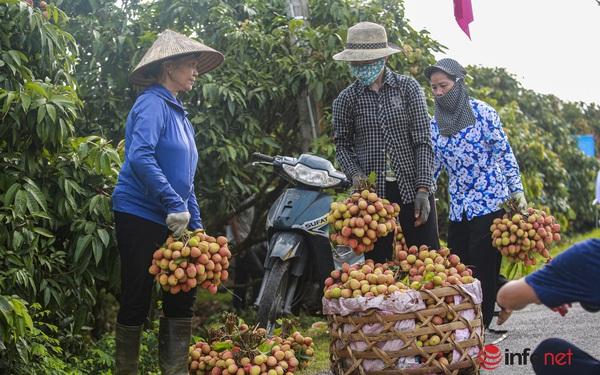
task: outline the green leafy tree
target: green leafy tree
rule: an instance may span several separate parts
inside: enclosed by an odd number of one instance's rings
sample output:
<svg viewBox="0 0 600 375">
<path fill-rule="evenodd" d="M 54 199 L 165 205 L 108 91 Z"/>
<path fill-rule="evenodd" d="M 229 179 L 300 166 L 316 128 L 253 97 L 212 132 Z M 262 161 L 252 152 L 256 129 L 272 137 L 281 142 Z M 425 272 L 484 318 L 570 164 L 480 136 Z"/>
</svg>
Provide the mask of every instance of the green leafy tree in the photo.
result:
<svg viewBox="0 0 600 375">
<path fill-rule="evenodd" d="M 91 312 L 96 302 L 97 288 L 116 280 L 114 269 L 116 265 L 111 223 L 110 190 L 115 181 L 120 161 L 118 153 L 107 141 L 96 136 L 77 137 L 75 122 L 82 106 L 73 76 L 78 47 L 72 36 L 63 30 L 67 16 L 52 4 L 44 11 L 18 0 L 1 0 L 0 5 L 0 83 L 0 167 L 3 172 L 0 179 L 0 287 L 3 293 L 15 294 L 51 313 L 39 318 L 58 328 L 64 349 L 82 347 L 81 332 L 91 321 Z M 0 352 L 2 363 L 11 363 L 10 352 Z M 55 336 L 57 332 L 45 332 Z"/>
</svg>

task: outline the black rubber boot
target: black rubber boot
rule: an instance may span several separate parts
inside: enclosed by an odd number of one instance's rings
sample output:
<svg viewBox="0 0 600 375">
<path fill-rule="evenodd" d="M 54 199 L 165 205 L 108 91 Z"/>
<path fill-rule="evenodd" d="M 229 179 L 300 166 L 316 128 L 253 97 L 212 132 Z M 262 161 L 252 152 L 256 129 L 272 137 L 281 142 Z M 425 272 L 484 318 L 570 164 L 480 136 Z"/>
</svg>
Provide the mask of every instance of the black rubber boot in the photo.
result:
<svg viewBox="0 0 600 375">
<path fill-rule="evenodd" d="M 117 323 L 116 326 L 115 342 L 116 346 L 115 354 L 116 362 L 116 375 L 138 375 L 138 370 L 139 352 L 141 336 L 143 325 L 135 326 L 128 326 Z"/>
<path fill-rule="evenodd" d="M 163 375 L 188 375 L 188 358 L 191 334 L 191 318 L 169 318 L 161 317 L 159 331 L 159 363 L 160 369 Z"/>
</svg>

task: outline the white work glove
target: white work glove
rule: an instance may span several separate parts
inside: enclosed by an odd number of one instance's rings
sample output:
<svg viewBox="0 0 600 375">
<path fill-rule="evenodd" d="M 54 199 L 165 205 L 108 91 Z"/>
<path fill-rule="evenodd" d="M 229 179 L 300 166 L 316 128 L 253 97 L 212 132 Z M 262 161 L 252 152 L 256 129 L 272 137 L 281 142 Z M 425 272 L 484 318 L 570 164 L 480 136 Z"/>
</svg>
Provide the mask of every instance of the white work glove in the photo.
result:
<svg viewBox="0 0 600 375">
<path fill-rule="evenodd" d="M 525 197 L 524 192 L 520 191 L 516 192 L 511 195 L 511 198 L 514 199 L 517 205 L 517 210 L 522 214 L 526 213 L 528 208 L 528 204 Z"/>
<path fill-rule="evenodd" d="M 187 228 L 190 218 L 190 213 L 186 211 L 187 212 L 181 212 L 168 214 L 166 218 L 166 223 L 169 230 L 172 231 L 175 238 L 179 238 L 184 233 Z"/>
</svg>

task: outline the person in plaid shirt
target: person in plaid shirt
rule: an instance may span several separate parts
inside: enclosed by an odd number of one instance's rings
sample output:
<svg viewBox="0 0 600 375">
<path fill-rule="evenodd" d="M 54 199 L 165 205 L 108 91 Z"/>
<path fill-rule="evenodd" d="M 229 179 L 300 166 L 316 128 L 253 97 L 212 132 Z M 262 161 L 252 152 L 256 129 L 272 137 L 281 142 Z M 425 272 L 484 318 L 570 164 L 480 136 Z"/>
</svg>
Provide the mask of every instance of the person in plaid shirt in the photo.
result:
<svg viewBox="0 0 600 375">
<path fill-rule="evenodd" d="M 361 22 L 348 29 L 346 49 L 332 57 L 336 60 L 349 62 L 351 73 L 357 80 L 341 92 L 333 103 L 333 129 L 337 160 L 348 177 L 352 179 L 356 188 L 372 171 L 377 174 L 376 186 L 377 194 L 401 205 L 400 222 L 408 246 L 423 244 L 439 250 L 439 242 L 435 204 L 432 192 L 434 159 L 426 101 L 422 89 L 415 79 L 394 72 L 386 68 L 387 57 L 401 50 L 388 45 L 386 31 L 382 26 L 368 22 Z M 393 258 L 393 234 L 377 241 L 374 250 L 366 254 L 367 258 L 382 262 Z"/>
</svg>

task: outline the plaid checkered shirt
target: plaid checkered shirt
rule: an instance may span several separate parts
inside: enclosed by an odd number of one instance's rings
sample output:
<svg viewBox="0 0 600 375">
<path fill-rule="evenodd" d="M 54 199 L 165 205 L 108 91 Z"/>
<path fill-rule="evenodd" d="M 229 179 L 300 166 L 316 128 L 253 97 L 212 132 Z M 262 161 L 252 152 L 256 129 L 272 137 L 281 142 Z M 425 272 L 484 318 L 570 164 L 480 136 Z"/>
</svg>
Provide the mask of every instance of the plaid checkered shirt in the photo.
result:
<svg viewBox="0 0 600 375">
<path fill-rule="evenodd" d="M 386 154 L 389 154 L 391 166 L 396 174 L 402 203 L 413 203 L 418 188 L 424 187 L 433 192 L 433 179 L 434 157 L 432 146 L 428 112 L 423 90 L 415 79 L 395 73 L 386 68 L 382 87 L 376 92 L 363 85 L 358 80 L 343 90 L 333 103 L 333 129 L 336 148 L 336 159 L 349 179 L 362 173 L 368 175 L 375 170 L 377 174 L 376 186 L 378 195 L 385 196 Z"/>
</svg>

